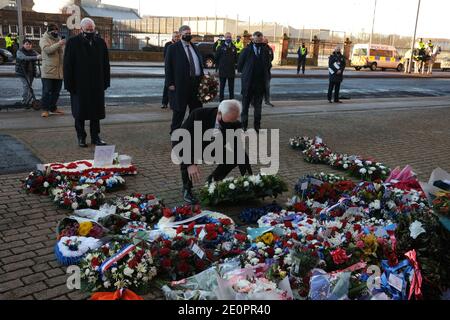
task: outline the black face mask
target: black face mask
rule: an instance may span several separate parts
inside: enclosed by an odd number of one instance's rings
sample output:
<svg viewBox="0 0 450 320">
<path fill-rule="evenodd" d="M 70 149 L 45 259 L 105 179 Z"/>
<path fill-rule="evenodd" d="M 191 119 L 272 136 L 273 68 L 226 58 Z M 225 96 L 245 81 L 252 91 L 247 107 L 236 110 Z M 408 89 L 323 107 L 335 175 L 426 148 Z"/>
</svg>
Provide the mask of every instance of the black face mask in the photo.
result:
<svg viewBox="0 0 450 320">
<path fill-rule="evenodd" d="M 234 130 L 238 128 L 239 128 L 240 123 L 238 122 L 224 122 L 223 119 L 220 119 L 219 121 L 220 127 L 224 130 L 232 129 Z"/>
<path fill-rule="evenodd" d="M 93 32 L 83 32 L 83 36 L 84 35 L 86 39 L 90 41 L 94 39 L 95 33 Z"/>
<path fill-rule="evenodd" d="M 183 35 L 182 38 L 184 41 L 189 42 L 192 40 L 192 35 Z"/>
<path fill-rule="evenodd" d="M 60 33 L 54 31 L 50 32 L 50 35 L 55 38 L 56 38 L 60 35 L 58 34 Z"/>
<path fill-rule="evenodd" d="M 263 46 L 263 43 L 255 43 L 255 45 L 258 49 L 259 48 Z"/>
</svg>

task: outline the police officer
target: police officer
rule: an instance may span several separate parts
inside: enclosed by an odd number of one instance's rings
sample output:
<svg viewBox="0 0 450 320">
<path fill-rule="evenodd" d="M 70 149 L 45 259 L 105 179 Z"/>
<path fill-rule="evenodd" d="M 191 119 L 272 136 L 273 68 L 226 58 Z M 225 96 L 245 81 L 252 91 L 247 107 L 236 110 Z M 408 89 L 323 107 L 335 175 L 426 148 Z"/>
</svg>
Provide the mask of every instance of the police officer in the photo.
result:
<svg viewBox="0 0 450 320">
<path fill-rule="evenodd" d="M 215 53 L 220 46 L 221 46 L 225 39 L 223 34 L 221 34 L 220 36 L 219 34 L 219 39 L 215 42 L 213 48 L 213 49 Z"/>
<path fill-rule="evenodd" d="M 343 103 L 339 99 L 340 86 L 343 80 L 343 73 L 346 66 L 346 63 L 344 55 L 342 55 L 341 48 L 340 46 L 337 46 L 334 52 L 329 58 L 329 78 L 328 101 L 332 104 L 332 100 L 333 88 L 334 90 L 334 103 Z"/>
<path fill-rule="evenodd" d="M 237 54 L 239 55 L 242 51 L 244 48 L 244 44 L 242 40 L 241 41 L 241 36 L 239 35 L 237 35 L 236 39 L 233 43 L 237 50 Z"/>
<path fill-rule="evenodd" d="M 7 50 L 13 54 L 14 54 L 13 50 L 14 40 L 13 41 L 12 36 L 13 35 L 9 34 L 5 37 L 6 49 Z"/>
<path fill-rule="evenodd" d="M 433 52 L 434 46 L 434 45 L 430 39 L 427 44 L 428 50 L 429 48 L 431 52 Z"/>
<path fill-rule="evenodd" d="M 227 32 L 225 35 L 225 40 L 220 47 L 216 50 L 216 60 L 218 67 L 219 71 L 220 85 L 220 101 L 222 102 L 224 99 L 224 92 L 226 83 L 228 80 L 229 96 L 230 100 L 234 99 L 234 90 L 235 74 L 235 70 L 237 59 L 237 50 L 232 41 L 231 33 Z"/>
<path fill-rule="evenodd" d="M 305 43 L 302 43 L 301 47 L 299 47 L 298 52 L 298 61 L 297 72 L 297 76 L 300 72 L 300 69 L 302 69 L 302 74 L 305 74 L 305 70 L 306 60 L 308 52 L 308 50 L 305 45 Z"/>
</svg>

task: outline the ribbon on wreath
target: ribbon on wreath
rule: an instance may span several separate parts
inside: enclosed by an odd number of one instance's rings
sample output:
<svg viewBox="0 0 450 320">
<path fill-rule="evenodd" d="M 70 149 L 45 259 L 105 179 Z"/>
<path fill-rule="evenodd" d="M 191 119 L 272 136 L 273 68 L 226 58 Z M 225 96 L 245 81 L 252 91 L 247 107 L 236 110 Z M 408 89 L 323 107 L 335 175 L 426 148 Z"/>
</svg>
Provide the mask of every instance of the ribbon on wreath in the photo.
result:
<svg viewBox="0 0 450 320">
<path fill-rule="evenodd" d="M 417 255 L 415 250 L 411 250 L 405 254 L 409 261 L 412 265 L 414 272 L 412 280 L 409 294 L 408 299 L 411 300 L 413 293 L 416 299 L 421 299 L 422 297 L 422 293 L 421 289 L 422 285 L 422 277 L 421 272 L 418 261 L 417 260 Z"/>
<path fill-rule="evenodd" d="M 393 300 L 406 300 L 406 293 L 407 281 L 408 277 L 414 270 L 407 258 L 397 265 L 391 268 L 387 260 L 383 260 L 381 263 L 382 268 L 384 272 L 381 277 L 381 286 L 384 291 L 388 293 L 392 296 Z M 399 271 L 404 268 L 403 272 Z"/>
<path fill-rule="evenodd" d="M 119 289 L 114 292 L 99 292 L 95 293 L 92 295 L 90 300 L 97 300 L 95 301 L 102 300 L 144 300 L 143 298 L 132 291 L 128 289 L 122 289 L 124 288 L 120 289 Z"/>
<path fill-rule="evenodd" d="M 104 261 L 100 267 L 100 279 L 102 278 L 104 273 L 116 263 L 122 259 L 133 250 L 137 247 L 133 244 L 127 246 L 122 249 L 117 253 L 108 259 Z"/>
</svg>

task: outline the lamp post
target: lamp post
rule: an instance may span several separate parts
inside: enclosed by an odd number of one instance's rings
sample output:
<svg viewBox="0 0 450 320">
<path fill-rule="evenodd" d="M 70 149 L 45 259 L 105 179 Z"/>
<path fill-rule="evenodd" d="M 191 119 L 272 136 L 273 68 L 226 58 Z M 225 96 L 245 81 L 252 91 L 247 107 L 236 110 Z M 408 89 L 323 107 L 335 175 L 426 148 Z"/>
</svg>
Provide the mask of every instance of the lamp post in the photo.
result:
<svg viewBox="0 0 450 320">
<path fill-rule="evenodd" d="M 22 0 L 16 0 L 17 13 L 18 17 L 18 25 L 19 33 L 18 31 L 19 39 L 19 46 L 23 46 L 22 45 L 24 38 L 23 17 L 22 19 Z"/>
<path fill-rule="evenodd" d="M 376 14 L 377 0 L 375 0 L 374 9 L 373 18 L 372 27 L 369 43 L 369 51 L 372 44 L 373 39 L 374 29 Z"/>
<path fill-rule="evenodd" d="M 418 4 L 417 11 L 416 19 L 414 33 L 412 40 L 411 47 L 411 53 L 410 62 L 408 66 L 408 73 L 411 73 L 413 56 L 414 46 L 416 38 L 418 22 L 420 11 L 421 0 L 418 0 Z"/>
</svg>

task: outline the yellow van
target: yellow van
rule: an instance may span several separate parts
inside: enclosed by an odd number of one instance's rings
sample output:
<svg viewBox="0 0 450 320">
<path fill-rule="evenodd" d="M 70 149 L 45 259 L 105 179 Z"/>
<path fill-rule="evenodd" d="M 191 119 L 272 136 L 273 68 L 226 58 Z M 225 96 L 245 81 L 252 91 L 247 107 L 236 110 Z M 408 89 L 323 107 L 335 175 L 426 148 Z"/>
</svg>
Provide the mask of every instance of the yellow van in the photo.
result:
<svg viewBox="0 0 450 320">
<path fill-rule="evenodd" d="M 400 56 L 397 51 L 395 47 L 392 46 L 372 44 L 369 50 L 369 44 L 356 44 L 353 48 L 351 59 L 351 66 L 359 71 L 363 68 L 369 68 L 373 71 L 376 71 L 380 67 L 383 71 L 387 69 L 395 69 L 400 72 L 403 71 L 403 64 Z"/>
</svg>

